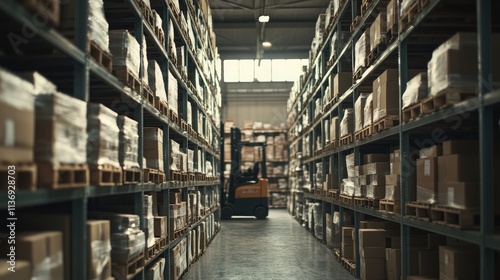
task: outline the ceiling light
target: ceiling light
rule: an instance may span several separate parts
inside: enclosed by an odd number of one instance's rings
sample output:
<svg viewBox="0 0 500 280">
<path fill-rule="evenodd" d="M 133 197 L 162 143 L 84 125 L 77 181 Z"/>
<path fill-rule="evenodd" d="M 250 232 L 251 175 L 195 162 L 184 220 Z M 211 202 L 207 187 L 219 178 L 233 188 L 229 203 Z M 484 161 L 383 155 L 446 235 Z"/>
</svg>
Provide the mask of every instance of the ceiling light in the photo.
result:
<svg viewBox="0 0 500 280">
<path fill-rule="evenodd" d="M 262 41 L 262 46 L 266 48 L 268 48 L 272 46 L 271 42 L 267 41 L 263 42 Z"/>
<path fill-rule="evenodd" d="M 261 15 L 258 20 L 260 21 L 258 22 L 265 23 L 269 22 L 270 17 L 267 15 Z"/>
</svg>

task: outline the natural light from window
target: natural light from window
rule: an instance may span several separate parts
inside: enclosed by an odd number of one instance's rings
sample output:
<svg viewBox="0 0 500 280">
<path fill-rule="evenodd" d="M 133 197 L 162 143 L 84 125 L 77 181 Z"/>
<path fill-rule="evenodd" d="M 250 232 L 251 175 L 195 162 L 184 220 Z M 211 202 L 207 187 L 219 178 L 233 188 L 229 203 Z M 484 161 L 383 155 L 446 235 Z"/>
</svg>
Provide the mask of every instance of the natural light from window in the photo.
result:
<svg viewBox="0 0 500 280">
<path fill-rule="evenodd" d="M 300 75 L 302 72 L 302 66 L 307 65 L 308 61 L 307 59 L 264 59 L 260 60 L 260 66 L 257 60 L 242 59 L 240 60 L 233 59 L 223 60 L 224 72 L 224 82 L 250 82 L 254 81 L 263 82 L 283 82 L 288 81 L 292 82 L 298 80 Z"/>
</svg>

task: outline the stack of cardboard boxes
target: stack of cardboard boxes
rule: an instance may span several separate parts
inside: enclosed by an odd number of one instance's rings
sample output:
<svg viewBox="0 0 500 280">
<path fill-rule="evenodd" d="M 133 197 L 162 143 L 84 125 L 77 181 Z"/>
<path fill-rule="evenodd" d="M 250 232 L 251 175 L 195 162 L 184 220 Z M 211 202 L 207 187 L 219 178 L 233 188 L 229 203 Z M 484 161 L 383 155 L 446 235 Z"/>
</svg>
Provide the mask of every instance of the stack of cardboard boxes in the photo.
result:
<svg viewBox="0 0 500 280">
<path fill-rule="evenodd" d="M 169 215 L 169 225 L 168 223 L 170 237 L 173 239 L 176 233 L 186 227 L 187 217 L 186 218 L 187 212 L 187 205 L 185 201 L 182 201 L 182 192 L 175 190 L 170 191 Z"/>
<path fill-rule="evenodd" d="M 178 244 L 171 249 L 171 254 L 170 275 L 171 279 L 178 280 L 182 274 L 187 268 L 187 242 L 188 242 L 187 238 L 183 238 Z"/>
<path fill-rule="evenodd" d="M 152 127 L 145 127 L 143 131 L 144 138 L 143 149 L 143 154 L 146 161 L 146 167 L 149 168 L 164 171 L 164 164 L 163 157 L 164 153 L 163 148 L 163 132 L 160 128 Z M 144 179 L 147 180 L 147 178 Z"/>
<path fill-rule="evenodd" d="M 106 280 L 111 278 L 111 257 L 110 228 L 110 222 L 107 220 L 88 220 L 87 224 L 88 244 L 87 248 L 88 252 L 88 271 L 89 279 L 93 279 Z"/>
<path fill-rule="evenodd" d="M 372 199 L 381 199 L 385 198 L 385 190 L 386 180 L 385 176 L 389 174 L 390 170 L 389 155 L 387 154 L 366 154 L 364 157 L 364 161 L 365 165 L 361 166 L 360 171 L 360 178 L 365 177 L 366 189 L 366 197 Z M 361 184 L 363 180 L 360 179 Z"/>
<path fill-rule="evenodd" d="M 385 230 L 381 229 L 359 229 L 360 276 L 362 280 L 386 280 L 386 271 L 385 266 L 386 262 L 385 258 L 386 236 Z"/>
</svg>

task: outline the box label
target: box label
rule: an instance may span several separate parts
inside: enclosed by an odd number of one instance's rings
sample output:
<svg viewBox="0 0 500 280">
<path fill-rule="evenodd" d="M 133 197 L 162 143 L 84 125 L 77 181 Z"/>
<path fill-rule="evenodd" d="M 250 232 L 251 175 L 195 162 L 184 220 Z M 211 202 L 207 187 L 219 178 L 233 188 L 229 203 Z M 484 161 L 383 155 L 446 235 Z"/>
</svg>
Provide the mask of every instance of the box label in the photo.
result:
<svg viewBox="0 0 500 280">
<path fill-rule="evenodd" d="M 447 190 L 448 196 L 448 202 L 454 203 L 455 199 L 454 201 L 454 188 L 448 187 L 448 192 Z"/>
<path fill-rule="evenodd" d="M 430 160 L 424 160 L 424 176 L 430 176 L 431 174 L 431 170 L 430 172 L 431 167 Z"/>
</svg>

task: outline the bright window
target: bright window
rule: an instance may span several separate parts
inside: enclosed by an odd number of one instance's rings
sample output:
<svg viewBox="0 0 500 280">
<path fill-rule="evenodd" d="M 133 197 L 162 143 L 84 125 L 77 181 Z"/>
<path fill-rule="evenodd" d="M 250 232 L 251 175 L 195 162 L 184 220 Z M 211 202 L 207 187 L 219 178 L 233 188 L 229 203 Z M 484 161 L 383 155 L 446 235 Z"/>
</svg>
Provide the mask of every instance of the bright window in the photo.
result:
<svg viewBox="0 0 500 280">
<path fill-rule="evenodd" d="M 302 73 L 302 66 L 307 65 L 308 61 L 307 59 L 263 59 L 259 61 L 257 60 L 251 60 L 246 59 L 242 60 L 224 60 L 223 64 L 224 66 L 224 82 L 250 82 L 254 81 L 265 82 L 274 82 L 297 81 Z"/>
</svg>

